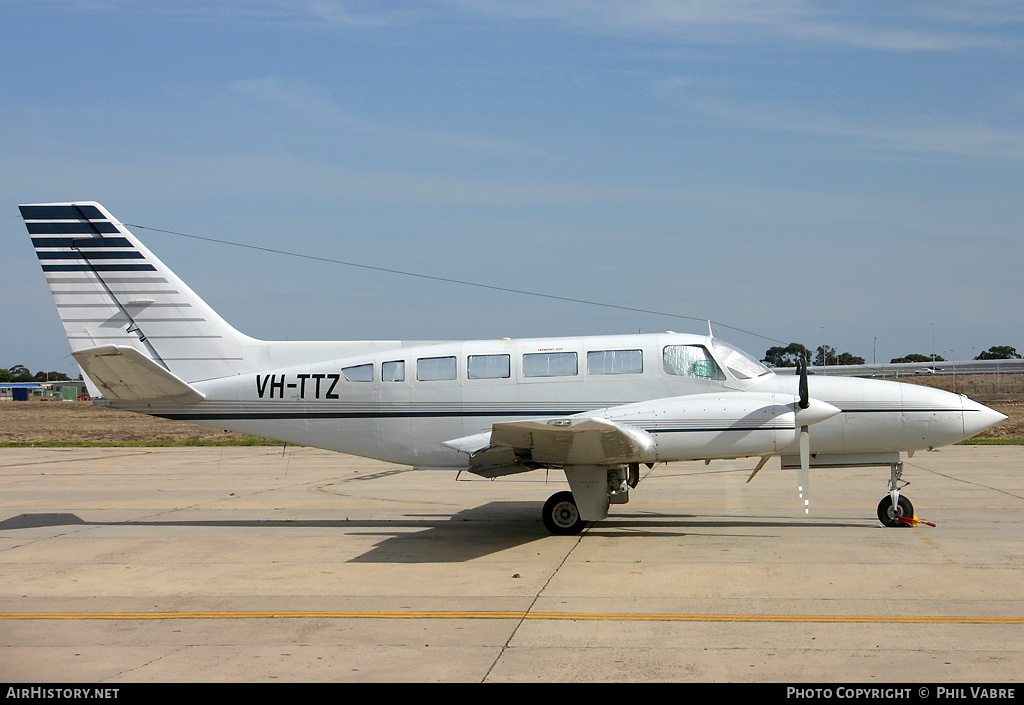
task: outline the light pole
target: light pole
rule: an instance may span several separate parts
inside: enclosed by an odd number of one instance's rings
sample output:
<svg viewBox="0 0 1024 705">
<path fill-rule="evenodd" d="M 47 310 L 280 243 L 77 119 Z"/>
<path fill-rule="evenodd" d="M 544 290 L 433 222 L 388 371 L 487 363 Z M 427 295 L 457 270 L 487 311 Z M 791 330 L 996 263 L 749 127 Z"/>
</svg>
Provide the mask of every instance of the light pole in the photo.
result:
<svg viewBox="0 0 1024 705">
<path fill-rule="evenodd" d="M 956 393 L 956 357 L 954 348 L 943 352 L 949 352 L 951 356 L 952 363 L 953 379 L 953 393 Z"/>
</svg>

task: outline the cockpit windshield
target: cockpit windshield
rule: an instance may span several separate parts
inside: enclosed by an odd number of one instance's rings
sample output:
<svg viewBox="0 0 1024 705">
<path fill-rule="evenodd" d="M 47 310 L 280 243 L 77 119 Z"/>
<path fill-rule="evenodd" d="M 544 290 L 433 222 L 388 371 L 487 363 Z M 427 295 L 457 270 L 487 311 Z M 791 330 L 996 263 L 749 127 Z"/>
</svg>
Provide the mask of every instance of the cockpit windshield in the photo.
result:
<svg viewBox="0 0 1024 705">
<path fill-rule="evenodd" d="M 713 349 L 716 357 L 729 371 L 732 375 L 739 379 L 749 379 L 771 374 L 771 370 L 748 354 L 730 344 L 716 340 L 713 344 Z"/>
</svg>

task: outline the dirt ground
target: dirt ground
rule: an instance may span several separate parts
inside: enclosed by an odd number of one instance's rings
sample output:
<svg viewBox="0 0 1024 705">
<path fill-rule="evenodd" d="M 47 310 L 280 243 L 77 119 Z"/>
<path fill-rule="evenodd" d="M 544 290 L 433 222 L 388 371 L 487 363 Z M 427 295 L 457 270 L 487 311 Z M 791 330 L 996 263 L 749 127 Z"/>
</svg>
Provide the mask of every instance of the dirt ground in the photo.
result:
<svg viewBox="0 0 1024 705">
<path fill-rule="evenodd" d="M 16 402 L 0 402 L 0 442 L 37 443 L 74 442 L 112 442 L 119 443 L 161 441 L 206 443 L 212 442 L 242 440 L 247 436 L 185 422 L 174 421 L 107 408 L 85 401 L 32 401 Z"/>
<path fill-rule="evenodd" d="M 55 401 L 0 402 L 0 442 L 39 443 L 68 442 L 134 442 L 165 441 L 203 443 L 245 440 L 247 436 L 184 422 L 173 421 L 105 408 L 88 402 Z M 957 392 L 962 393 L 1009 416 L 1002 424 L 981 434 L 980 438 L 1024 439 L 1024 375 L 959 375 L 955 381 Z M 952 376 L 937 376 L 925 378 L 917 377 L 901 380 L 953 391 L 954 380 Z"/>
</svg>

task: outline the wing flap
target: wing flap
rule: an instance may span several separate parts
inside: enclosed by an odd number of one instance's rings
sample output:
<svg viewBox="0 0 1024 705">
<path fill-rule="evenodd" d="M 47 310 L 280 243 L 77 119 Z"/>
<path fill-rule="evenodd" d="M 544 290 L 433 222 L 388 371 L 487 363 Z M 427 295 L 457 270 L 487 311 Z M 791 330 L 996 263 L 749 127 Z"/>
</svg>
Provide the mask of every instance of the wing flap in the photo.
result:
<svg viewBox="0 0 1024 705">
<path fill-rule="evenodd" d="M 72 353 L 84 372 L 100 390 L 105 398 L 120 401 L 175 403 L 188 404 L 197 403 L 206 398 L 203 394 L 134 348 L 124 346 L 104 345 Z"/>
</svg>

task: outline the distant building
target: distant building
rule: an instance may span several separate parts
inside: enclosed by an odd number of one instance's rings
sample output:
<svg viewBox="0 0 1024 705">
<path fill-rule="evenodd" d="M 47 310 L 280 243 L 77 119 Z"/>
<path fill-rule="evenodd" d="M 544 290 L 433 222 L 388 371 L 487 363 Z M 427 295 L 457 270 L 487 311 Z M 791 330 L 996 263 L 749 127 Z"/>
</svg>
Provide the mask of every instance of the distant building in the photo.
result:
<svg viewBox="0 0 1024 705">
<path fill-rule="evenodd" d="M 33 398 L 42 398 L 43 384 L 35 382 L 25 382 L 21 383 L 7 382 L 5 383 L 0 383 L 0 401 L 23 401 Z"/>
<path fill-rule="evenodd" d="M 62 400 L 67 401 L 72 401 L 90 398 L 86 383 L 82 380 L 69 380 L 67 381 L 55 381 L 47 383 Z"/>
<path fill-rule="evenodd" d="M 78 380 L 71 381 L 37 382 L 8 382 L 0 383 L 0 401 L 56 400 L 73 401 L 88 397 L 88 392 L 84 381 Z"/>
</svg>

